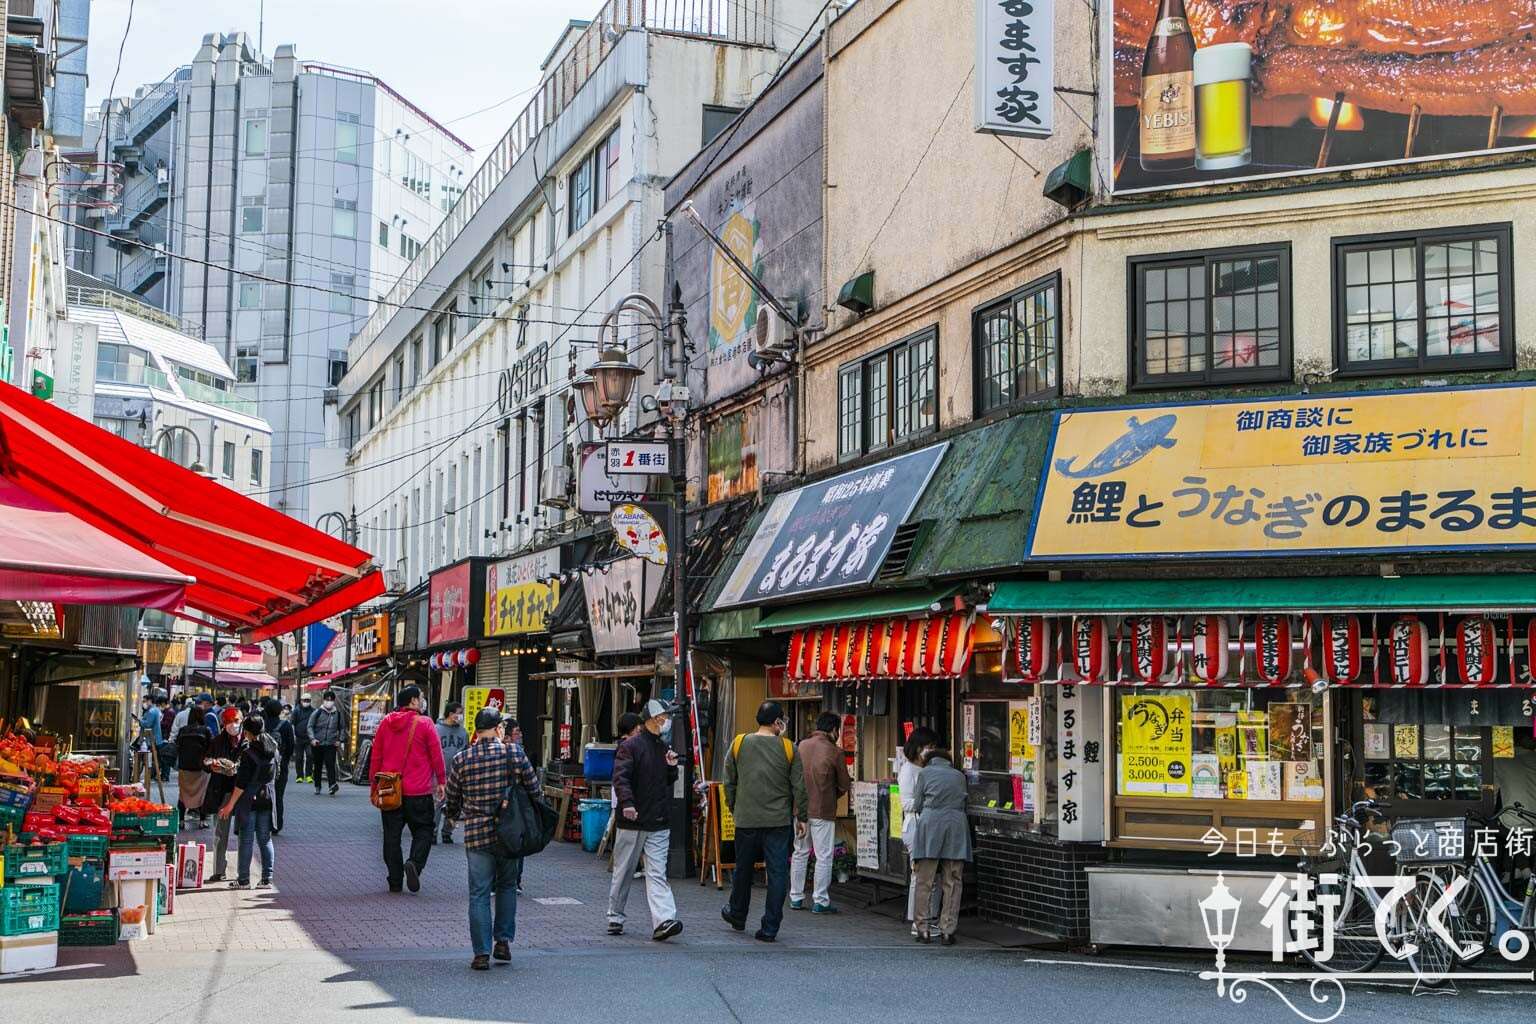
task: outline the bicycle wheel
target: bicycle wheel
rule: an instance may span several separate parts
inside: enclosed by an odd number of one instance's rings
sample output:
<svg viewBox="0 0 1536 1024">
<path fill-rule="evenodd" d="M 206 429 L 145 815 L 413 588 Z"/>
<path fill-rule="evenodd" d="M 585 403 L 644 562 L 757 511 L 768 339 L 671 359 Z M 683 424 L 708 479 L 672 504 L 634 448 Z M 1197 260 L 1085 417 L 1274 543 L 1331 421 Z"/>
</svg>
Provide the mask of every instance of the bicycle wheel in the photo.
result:
<svg viewBox="0 0 1536 1024">
<path fill-rule="evenodd" d="M 1363 973 L 1374 969 L 1386 954 L 1375 932 L 1374 918 L 1375 908 L 1365 891 L 1352 885 L 1346 877 L 1326 884 L 1313 875 L 1313 890 L 1317 897 L 1337 896 L 1339 903 L 1333 911 L 1335 917 L 1332 956 L 1325 960 L 1318 959 L 1322 949 L 1307 949 L 1302 951 L 1303 958 L 1317 968 L 1336 973 Z M 1309 912 L 1312 935 L 1320 940 L 1324 933 L 1323 909 L 1318 907 Z"/>
<path fill-rule="evenodd" d="M 1441 897 L 1454 874 L 1427 868 L 1416 873 L 1414 888 L 1404 897 L 1401 906 L 1405 915 L 1404 922 L 1409 939 L 1418 949 L 1406 958 L 1423 987 L 1434 988 L 1444 985 L 1460 960 L 1459 953 L 1437 934 L 1430 925 L 1432 909 Z"/>
<path fill-rule="evenodd" d="M 1457 897 L 1452 913 L 1447 915 L 1446 922 L 1459 947 L 1463 950 L 1474 944 L 1478 949 L 1472 956 L 1466 956 L 1457 951 L 1460 963 L 1467 966 L 1477 963 L 1485 957 L 1494 941 L 1494 928 L 1495 914 L 1490 895 L 1478 880 L 1474 872 L 1468 878 L 1468 884 Z"/>
</svg>

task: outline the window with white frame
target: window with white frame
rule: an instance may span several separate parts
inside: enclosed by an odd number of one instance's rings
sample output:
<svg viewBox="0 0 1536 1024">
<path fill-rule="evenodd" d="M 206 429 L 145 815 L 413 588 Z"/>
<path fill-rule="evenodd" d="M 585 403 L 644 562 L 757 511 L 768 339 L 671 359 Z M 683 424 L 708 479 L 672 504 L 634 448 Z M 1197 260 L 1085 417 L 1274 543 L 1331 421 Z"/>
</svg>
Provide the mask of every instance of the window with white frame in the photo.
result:
<svg viewBox="0 0 1536 1024">
<path fill-rule="evenodd" d="M 251 157 L 265 155 L 267 148 L 267 122 L 263 119 L 247 119 L 244 124 L 244 154 Z"/>
</svg>

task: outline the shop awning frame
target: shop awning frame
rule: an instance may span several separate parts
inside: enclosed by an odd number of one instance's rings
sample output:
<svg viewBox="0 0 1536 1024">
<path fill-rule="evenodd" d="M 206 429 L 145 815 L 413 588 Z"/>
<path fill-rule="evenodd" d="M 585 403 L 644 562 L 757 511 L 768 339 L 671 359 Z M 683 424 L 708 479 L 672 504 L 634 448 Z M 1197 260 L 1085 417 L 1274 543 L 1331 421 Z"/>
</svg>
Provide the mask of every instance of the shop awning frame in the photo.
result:
<svg viewBox="0 0 1536 1024">
<path fill-rule="evenodd" d="M 625 678 L 643 678 L 656 677 L 658 669 L 654 666 L 624 666 L 610 669 L 584 669 L 530 673 L 527 678 L 536 681 L 545 681 L 563 679 L 602 679 Z"/>
<path fill-rule="evenodd" d="M 1300 577 L 1265 579 L 1197 579 L 1038 581 L 1009 581 L 998 583 L 985 608 L 990 615 L 1065 615 L 1214 614 L 1434 611 L 1457 614 L 1536 612 L 1536 574 L 1445 574 L 1396 577 Z"/>
<path fill-rule="evenodd" d="M 248 643 L 266 639 L 359 605 L 385 591 L 382 576 L 367 553 L 189 470 L 6 383 L 0 386 L 0 475 L 131 547 L 196 580 L 186 590 L 186 606 L 239 628 Z"/>
<path fill-rule="evenodd" d="M 794 605 L 763 612 L 756 626 L 758 633 L 779 632 L 850 621 L 936 614 L 945 610 L 960 588 L 953 586 L 918 590 L 894 590 L 852 597 Z"/>
</svg>

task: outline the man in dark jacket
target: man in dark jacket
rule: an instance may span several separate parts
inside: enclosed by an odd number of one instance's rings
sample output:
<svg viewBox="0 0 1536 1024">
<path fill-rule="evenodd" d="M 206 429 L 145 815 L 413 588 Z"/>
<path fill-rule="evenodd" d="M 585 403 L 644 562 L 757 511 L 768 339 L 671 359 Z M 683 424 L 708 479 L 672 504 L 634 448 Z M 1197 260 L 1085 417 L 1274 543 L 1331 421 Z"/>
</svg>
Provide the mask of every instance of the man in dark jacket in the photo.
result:
<svg viewBox="0 0 1536 1024">
<path fill-rule="evenodd" d="M 618 814 L 614 836 L 613 872 L 608 911 L 608 934 L 621 935 L 625 921 L 625 908 L 637 862 L 643 852 L 647 898 L 652 918 L 654 941 L 664 941 L 681 932 L 683 926 L 676 918 L 676 904 L 666 876 L 670 838 L 669 802 L 677 773 L 677 757 L 660 735 L 674 709 L 658 699 L 646 703 L 644 727 L 620 744 L 615 754 L 613 778 Z M 621 719 L 620 732 L 628 723 Z"/>
<path fill-rule="evenodd" d="M 272 814 L 271 834 L 278 835 L 283 827 L 284 796 L 290 762 L 293 756 L 296 744 L 294 732 L 291 721 L 282 718 L 282 706 L 275 698 L 267 697 L 261 701 L 261 711 L 266 727 L 266 734 L 276 742 L 275 787 L 275 798 Z"/>
<path fill-rule="evenodd" d="M 301 696 L 299 704 L 292 712 L 290 719 L 294 735 L 295 748 L 293 758 L 294 780 L 301 783 L 311 781 L 312 760 L 308 722 L 314 711 L 311 696 L 306 693 Z"/>
<path fill-rule="evenodd" d="M 808 811 L 808 830 L 796 836 L 790 871 L 790 909 L 804 910 L 808 860 L 813 849 L 816 858 L 812 908 L 813 913 L 836 913 L 838 909 L 831 904 L 829 889 L 831 879 L 838 801 L 851 790 L 851 779 L 847 770 L 843 751 L 837 741 L 843 719 L 833 712 L 822 712 L 816 720 L 814 732 L 798 744 L 797 751 L 805 777 Z"/>
<path fill-rule="evenodd" d="M 315 793 L 320 794 L 324 778 L 329 774 L 329 792 L 334 797 L 339 789 L 338 766 L 339 749 L 344 745 L 346 736 L 345 720 L 337 704 L 334 691 L 328 690 L 324 692 L 322 706 L 310 716 L 307 723 L 313 760 L 312 775 Z"/>
</svg>

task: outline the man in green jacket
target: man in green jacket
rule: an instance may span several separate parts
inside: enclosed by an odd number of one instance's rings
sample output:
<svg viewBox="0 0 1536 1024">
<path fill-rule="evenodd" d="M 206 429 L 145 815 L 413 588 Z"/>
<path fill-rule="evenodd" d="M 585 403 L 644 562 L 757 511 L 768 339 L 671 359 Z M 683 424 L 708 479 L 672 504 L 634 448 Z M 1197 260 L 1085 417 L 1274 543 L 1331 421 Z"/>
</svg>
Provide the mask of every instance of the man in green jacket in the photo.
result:
<svg viewBox="0 0 1536 1024">
<path fill-rule="evenodd" d="M 791 741 L 782 737 L 786 724 L 783 710 L 777 702 L 765 701 L 756 712 L 757 732 L 736 736 L 727 757 L 725 771 L 725 800 L 735 819 L 735 869 L 728 906 L 721 909 L 722 918 L 736 931 L 746 930 L 755 865 L 760 859 L 767 868 L 767 896 L 760 927 L 753 937 L 762 942 L 773 942 L 781 925 L 788 885 L 790 851 L 796 834 L 805 832 L 808 811 L 803 767 Z"/>
</svg>

